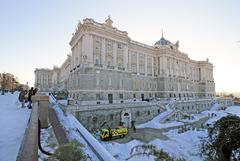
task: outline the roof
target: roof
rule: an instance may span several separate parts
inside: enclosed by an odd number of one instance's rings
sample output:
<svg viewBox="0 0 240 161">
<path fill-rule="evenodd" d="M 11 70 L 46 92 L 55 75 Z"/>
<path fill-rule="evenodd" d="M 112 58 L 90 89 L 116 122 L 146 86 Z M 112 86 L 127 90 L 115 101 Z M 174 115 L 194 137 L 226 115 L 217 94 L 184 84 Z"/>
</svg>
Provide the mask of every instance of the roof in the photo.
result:
<svg viewBox="0 0 240 161">
<path fill-rule="evenodd" d="M 155 45 L 166 45 L 173 44 L 168 40 L 166 40 L 163 36 L 160 40 L 155 43 Z"/>
</svg>

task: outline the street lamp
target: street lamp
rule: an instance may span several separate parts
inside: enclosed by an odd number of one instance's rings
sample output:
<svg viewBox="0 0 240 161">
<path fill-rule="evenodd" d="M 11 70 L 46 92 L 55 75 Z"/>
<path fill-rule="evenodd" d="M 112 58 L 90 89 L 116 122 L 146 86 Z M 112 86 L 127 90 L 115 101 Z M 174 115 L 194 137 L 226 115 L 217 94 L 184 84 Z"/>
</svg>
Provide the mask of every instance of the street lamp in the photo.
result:
<svg viewBox="0 0 240 161">
<path fill-rule="evenodd" d="M 13 90 L 14 86 L 13 88 L 15 80 L 13 76 L 12 78 L 12 88 L 11 93 L 13 93 Z"/>
<path fill-rule="evenodd" d="M 3 73 L 2 88 L 2 93 L 0 94 L 4 95 L 5 85 L 5 73 Z"/>
</svg>

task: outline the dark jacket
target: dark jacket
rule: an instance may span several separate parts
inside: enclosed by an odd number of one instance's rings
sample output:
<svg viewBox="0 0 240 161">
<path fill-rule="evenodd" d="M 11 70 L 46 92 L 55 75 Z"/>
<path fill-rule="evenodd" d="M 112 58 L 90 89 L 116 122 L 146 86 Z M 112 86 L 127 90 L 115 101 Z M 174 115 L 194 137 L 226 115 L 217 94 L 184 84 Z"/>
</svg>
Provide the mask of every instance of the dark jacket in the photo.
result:
<svg viewBox="0 0 240 161">
<path fill-rule="evenodd" d="M 19 95 L 18 100 L 21 102 L 23 102 L 25 96 L 25 92 L 23 91 L 21 91 Z"/>
<path fill-rule="evenodd" d="M 31 88 L 28 93 L 28 101 L 32 102 L 31 101 L 31 98 L 33 94 L 33 88 Z"/>
</svg>

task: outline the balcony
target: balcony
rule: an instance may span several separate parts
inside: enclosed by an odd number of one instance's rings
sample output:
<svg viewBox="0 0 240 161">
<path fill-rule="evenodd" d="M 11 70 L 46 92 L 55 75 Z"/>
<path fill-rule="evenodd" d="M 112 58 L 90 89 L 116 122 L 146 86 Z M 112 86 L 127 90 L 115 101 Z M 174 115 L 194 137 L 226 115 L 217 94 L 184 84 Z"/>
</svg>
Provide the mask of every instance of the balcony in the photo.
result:
<svg viewBox="0 0 240 161">
<path fill-rule="evenodd" d="M 95 67 L 103 67 L 103 65 L 101 64 L 94 64 Z"/>
<path fill-rule="evenodd" d="M 125 70 L 125 68 L 123 67 L 118 67 L 118 70 Z"/>
<path fill-rule="evenodd" d="M 108 65 L 107 68 L 112 69 L 114 69 L 114 66 L 112 66 Z"/>
</svg>

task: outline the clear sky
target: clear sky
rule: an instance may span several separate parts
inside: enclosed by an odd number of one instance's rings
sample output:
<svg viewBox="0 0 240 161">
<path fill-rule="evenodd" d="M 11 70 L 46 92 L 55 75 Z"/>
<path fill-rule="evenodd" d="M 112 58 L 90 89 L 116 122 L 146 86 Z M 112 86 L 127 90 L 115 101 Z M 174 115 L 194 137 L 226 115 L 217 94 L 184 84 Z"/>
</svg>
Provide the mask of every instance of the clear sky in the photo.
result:
<svg viewBox="0 0 240 161">
<path fill-rule="evenodd" d="M 51 68 L 55 65 L 60 66 L 63 62 L 70 51 L 69 42 L 79 20 L 81 21 L 85 18 L 92 18 L 102 24 L 109 14 L 114 22 L 113 25 L 121 30 L 127 31 L 131 39 L 151 45 L 161 38 L 161 29 L 163 29 L 165 38 L 171 41 L 180 41 L 180 50 L 196 60 L 206 60 L 207 57 L 214 65 L 214 74 L 216 85 L 216 91 L 236 91 L 240 92 L 240 0 L 203 0 L 199 1 L 185 0 L 99 0 L 89 0 L 85 1 L 77 0 L 4 0 L 0 0 L 0 72 L 10 72 L 17 76 L 21 83 L 29 82 L 32 86 L 34 83 L 34 68 Z"/>
</svg>

